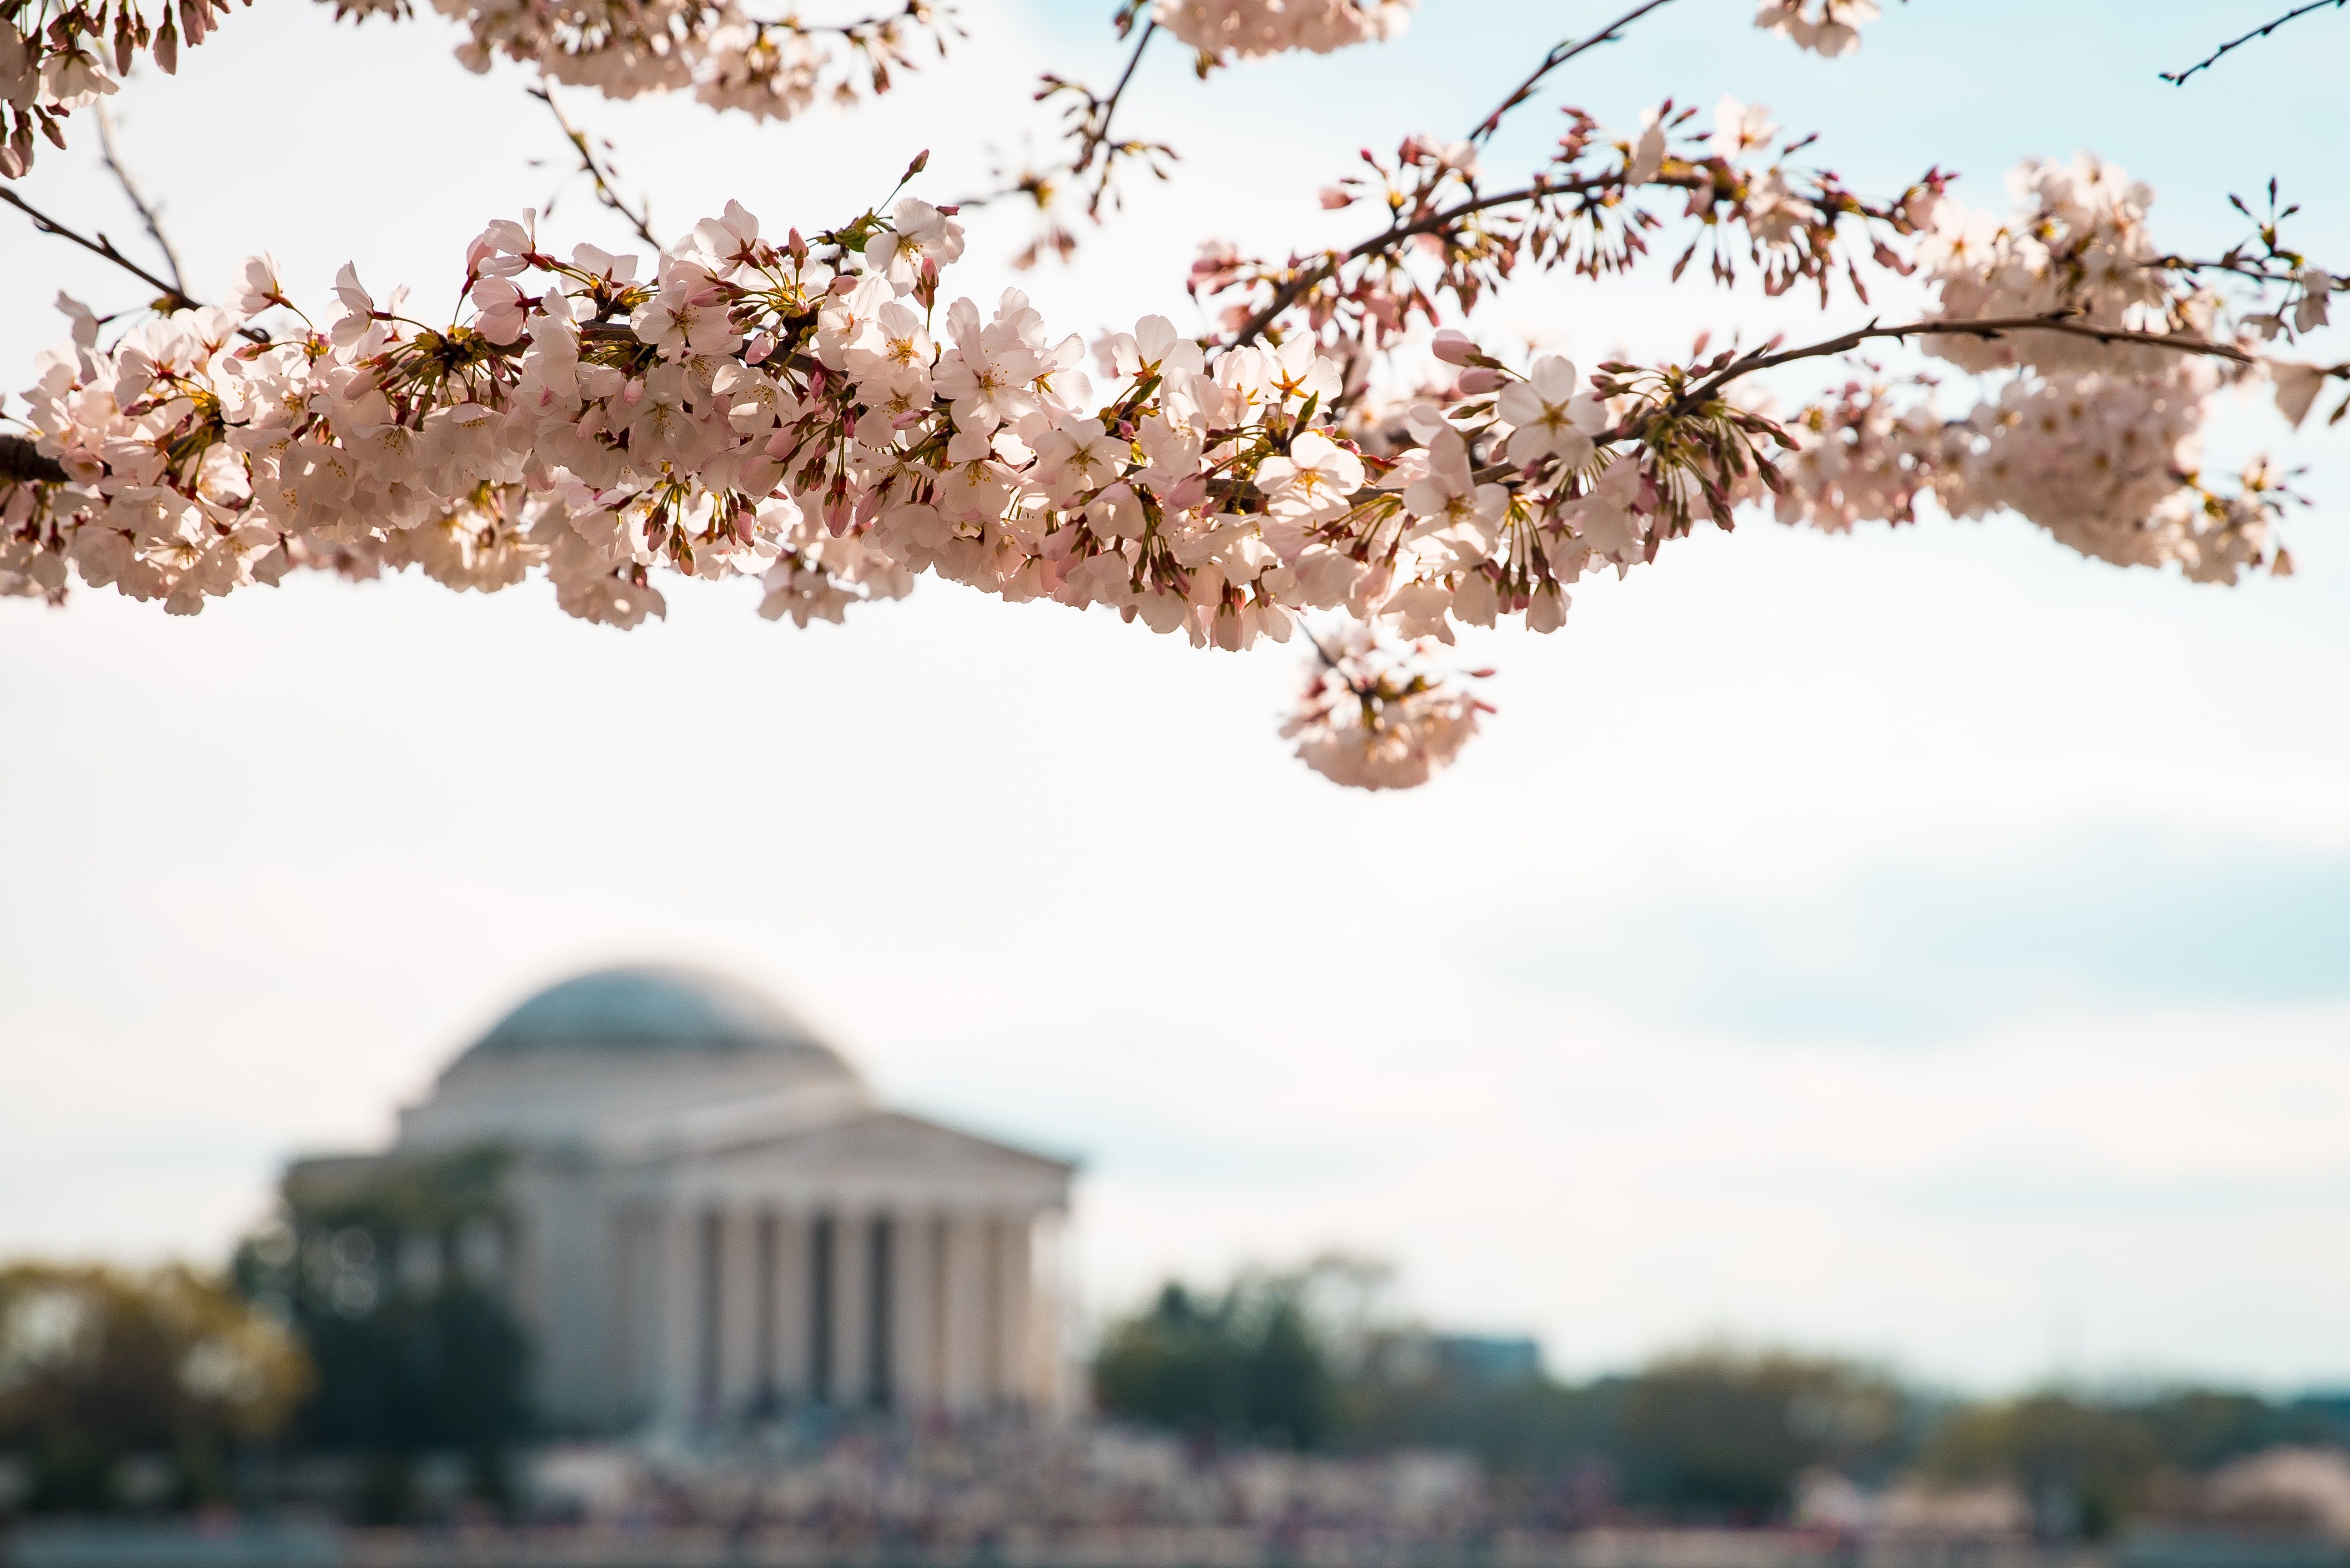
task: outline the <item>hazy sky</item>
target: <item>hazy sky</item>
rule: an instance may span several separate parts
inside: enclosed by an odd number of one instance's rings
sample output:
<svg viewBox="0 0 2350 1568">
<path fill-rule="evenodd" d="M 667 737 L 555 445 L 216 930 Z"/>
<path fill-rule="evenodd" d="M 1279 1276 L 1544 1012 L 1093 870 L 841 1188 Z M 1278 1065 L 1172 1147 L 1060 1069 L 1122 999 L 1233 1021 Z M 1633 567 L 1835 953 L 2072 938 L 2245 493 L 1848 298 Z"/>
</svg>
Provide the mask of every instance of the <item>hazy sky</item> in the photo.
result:
<svg viewBox="0 0 2350 1568">
<path fill-rule="evenodd" d="M 1339 1244 L 1398 1262 L 1407 1304 L 1441 1322 L 1540 1333 L 1556 1368 L 1585 1372 L 1715 1333 L 1858 1351 L 1965 1385 L 2150 1373 L 2350 1383 L 2350 532 L 2339 437 L 2306 437 L 2296 577 L 2220 591 L 2080 560 L 2012 519 L 1829 539 L 1758 521 L 1677 547 L 1655 570 L 1581 588 L 1565 632 L 1479 638 L 1503 713 L 1449 777 L 1406 797 L 1342 793 L 1290 762 L 1274 734 L 1295 657 L 1212 655 L 1056 606 L 1004 607 L 943 585 L 807 633 L 758 621 L 745 584 L 675 592 L 669 622 L 626 635 L 563 619 L 542 584 L 484 600 L 416 580 L 244 593 L 188 622 L 92 592 L 62 611 L 0 602 L 0 747 L 15 825 L 0 869 L 0 1251 L 217 1257 L 292 1150 L 364 1144 L 505 1005 L 583 963 L 650 956 L 711 962 L 774 987 L 908 1104 L 1084 1157 L 1078 1282 L 1098 1312 L 1159 1277 Z M 1624 124 L 1659 97 L 1762 99 L 1859 187 L 1892 187 L 1939 161 L 1985 206 L 2017 156 L 2094 146 L 2158 186 L 2165 237 L 2215 251 L 2234 236 L 2223 200 L 2268 178 L 2321 203 L 2342 188 L 2315 114 L 2350 62 L 2350 16 L 2320 16 L 2180 91 L 2153 78 L 2269 13 L 2274 0 L 1909 0 L 1871 30 L 1859 57 L 1824 64 L 1747 27 L 1752 0 L 1679 0 L 1554 93 Z M 353 32 L 306 0 L 265 0 L 120 102 L 128 151 L 161 192 L 202 293 L 264 245 L 318 295 L 344 259 L 441 308 L 480 221 L 546 200 L 560 150 L 510 70 L 463 74 L 439 20 Z M 1170 54 L 1145 67 L 1128 123 L 1186 154 L 1066 271 L 1020 279 L 1061 329 L 1189 312 L 1180 284 L 1197 236 L 1318 244 L 1360 226 L 1311 204 L 1357 145 L 1470 125 L 1552 40 L 1618 9 L 1578 0 L 1430 0 L 1406 43 L 1192 79 Z M 574 100 L 672 228 L 738 194 L 776 229 L 838 222 L 932 145 L 931 196 L 968 192 L 1036 119 L 1017 86 L 1042 68 L 1108 76 L 1107 0 L 972 0 L 970 44 L 880 107 L 756 131 L 682 103 Z M 1761 332 L 1801 311 L 1700 289 L 1539 281 L 1497 303 L 1490 325 L 1577 353 L 1679 350 L 1699 325 Z M 116 282 L 0 214 L 11 298 L 130 302 Z M 135 230 L 86 155 L 44 153 L 25 194 L 125 240 Z M 1016 227 L 980 223 L 962 273 L 983 299 L 1007 281 Z M 2220 421 L 2217 459 L 2284 440 L 2257 397 Z M 0 363 L 21 367 L 57 330 L 20 307 L 0 327 Z M 612 244 L 614 227 L 569 187 L 551 227 Z M 1552 133 L 1532 108 L 1491 161 L 1521 168 Z M 2302 237 L 2350 267 L 2350 224 L 2330 213 Z"/>
</svg>

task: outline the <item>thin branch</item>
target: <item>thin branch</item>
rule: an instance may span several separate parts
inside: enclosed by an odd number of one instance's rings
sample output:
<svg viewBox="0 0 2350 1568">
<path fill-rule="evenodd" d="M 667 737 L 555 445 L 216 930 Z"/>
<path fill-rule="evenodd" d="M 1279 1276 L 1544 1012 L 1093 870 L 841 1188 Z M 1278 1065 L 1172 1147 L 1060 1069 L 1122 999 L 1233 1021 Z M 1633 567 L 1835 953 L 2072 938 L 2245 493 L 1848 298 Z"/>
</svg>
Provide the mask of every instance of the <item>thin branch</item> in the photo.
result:
<svg viewBox="0 0 2350 1568">
<path fill-rule="evenodd" d="M 1419 235 L 1442 232 L 1461 218 L 1489 209 L 1554 195 L 1573 194 L 1615 181 L 1615 175 L 1554 182 L 1539 178 L 1531 186 L 1494 195 L 1474 198 L 1407 224 L 1396 225 L 1343 253 L 1331 252 L 1277 287 L 1273 297 L 1243 326 L 1231 340 L 1231 347 L 1244 346 L 1262 334 L 1278 316 L 1294 305 L 1305 292 L 1334 275 L 1341 266 L 1391 248 Z"/>
<path fill-rule="evenodd" d="M 1155 16 L 1144 26 L 1108 97 L 1097 104 L 1084 133 L 1084 145 L 1073 166 L 1081 172 L 1100 154 L 1102 167 L 1087 205 L 1088 216 L 1095 216 L 1107 191 L 1117 155 L 1109 141 L 1111 124 L 1125 90 L 1135 75 L 1147 47 L 1159 27 Z"/>
<path fill-rule="evenodd" d="M 184 296 L 184 273 L 177 253 L 161 225 L 159 210 L 146 200 L 119 154 L 115 141 L 113 119 L 101 98 L 95 108 L 103 162 L 113 174 L 166 260 L 174 289 Z"/>
<path fill-rule="evenodd" d="M 941 11 L 951 21 L 954 15 L 952 7 L 938 7 L 927 0 L 908 0 L 895 13 L 879 13 L 844 23 L 831 24 L 808 24 L 792 16 L 772 21 L 754 21 L 752 25 L 763 33 L 769 30 L 785 31 L 801 36 L 829 34 L 854 43 L 901 21 L 929 26 L 933 12 Z"/>
<path fill-rule="evenodd" d="M 525 89 L 546 105 L 581 161 L 582 171 L 592 179 L 600 202 L 626 221 L 643 241 L 659 253 L 663 247 L 650 226 L 649 206 L 631 207 L 618 192 L 612 179 L 596 157 L 589 137 L 571 121 L 558 105 L 548 84 L 544 80 Z"/>
<path fill-rule="evenodd" d="M 40 231 L 64 238 L 112 263 L 158 290 L 161 302 L 174 309 L 193 309 L 201 304 L 176 285 L 161 278 L 123 255 L 101 232 L 93 238 L 86 236 L 36 208 L 6 186 L 0 186 L 0 200 L 24 212 Z"/>
<path fill-rule="evenodd" d="M 1507 113 L 1529 98 L 1543 79 L 1556 68 L 1583 53 L 1620 37 L 1621 29 L 1671 0 L 1645 0 L 1596 33 L 1579 40 L 1564 41 L 1551 50 L 1540 65 L 1493 109 L 1471 134 L 1471 141 L 1482 141 L 1492 137 Z M 2321 3 L 2341 3 L 2341 0 L 2321 0 Z"/>
<path fill-rule="evenodd" d="M 38 210 L 5 185 L 0 185 L 0 200 L 25 213 L 40 232 L 64 238 L 119 266 L 160 291 L 152 306 L 172 311 L 200 309 L 203 305 L 175 284 L 168 283 L 125 256 L 101 231 L 93 240 Z M 268 333 L 252 326 L 239 327 L 239 334 L 256 343 L 267 344 L 273 340 Z"/>
<path fill-rule="evenodd" d="M 1094 175 L 1087 201 L 1087 216 L 1098 223 L 1120 157 L 1157 154 L 1174 159 L 1173 150 L 1162 144 L 1111 140 L 1114 117 L 1149 46 L 1160 28 L 1154 17 L 1142 26 L 1111 90 L 1106 97 L 1079 83 L 1048 73 L 1041 78 L 1042 87 L 1034 97 L 1040 103 L 1066 92 L 1083 99 L 1082 107 L 1065 110 L 1065 119 L 1076 127 L 1066 137 L 1076 144 L 1075 153 L 1045 173 L 1032 170 L 993 190 L 958 200 L 960 208 L 980 208 L 1016 195 L 1029 195 L 1041 211 L 1049 206 L 1054 181 L 1065 176 L 1074 183 Z"/>
<path fill-rule="evenodd" d="M 1873 325 L 1802 348 L 1774 352 L 1760 351 L 1742 357 L 1711 377 L 1677 395 L 1670 405 L 1683 410 L 1700 404 L 1731 381 L 1755 372 L 1796 361 L 1842 354 L 1871 339 L 1903 339 L 1913 337 L 1958 336 L 1995 339 L 2015 332 L 2043 331 L 2087 338 L 2105 344 L 2131 344 L 2155 347 L 2182 353 L 2215 357 L 2247 365 L 2256 362 L 2254 356 L 2232 345 L 2183 335 L 2097 327 L 2061 312 L 2045 315 L 1912 322 L 1888 327 Z"/>
<path fill-rule="evenodd" d="M 2247 44 L 2268 36 L 2288 23 L 2308 14 L 2329 7 L 2339 8 L 2350 0 L 2309 0 L 2254 30 L 2223 43 L 2210 55 L 2181 71 L 2158 73 L 2159 78 L 2175 86 L 2182 85 L 2191 77 L 2214 66 L 2227 54 Z"/>
</svg>

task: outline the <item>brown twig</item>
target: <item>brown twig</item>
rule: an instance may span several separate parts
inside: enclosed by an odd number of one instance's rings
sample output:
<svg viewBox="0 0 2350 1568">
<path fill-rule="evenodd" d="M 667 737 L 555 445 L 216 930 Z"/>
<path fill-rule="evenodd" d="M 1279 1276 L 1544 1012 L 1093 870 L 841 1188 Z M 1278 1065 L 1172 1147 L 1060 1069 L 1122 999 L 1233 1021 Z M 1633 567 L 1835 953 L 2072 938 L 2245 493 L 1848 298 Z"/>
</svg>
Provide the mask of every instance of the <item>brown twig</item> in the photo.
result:
<svg viewBox="0 0 2350 1568">
<path fill-rule="evenodd" d="M 27 214 L 38 231 L 64 238 L 109 261 L 160 291 L 152 307 L 171 311 L 200 309 L 204 305 L 175 284 L 166 282 L 124 255 L 101 231 L 93 238 L 81 234 L 31 205 L 9 188 L 0 185 L 0 200 Z M 239 334 L 255 342 L 265 344 L 272 341 L 268 332 L 248 326 L 238 328 Z"/>
<path fill-rule="evenodd" d="M 1110 128 L 1120 101 L 1159 25 L 1155 17 L 1145 24 L 1108 97 L 1089 107 L 1080 152 L 1071 167 L 1081 173 L 1099 157 L 1100 171 L 1087 205 L 1088 216 L 1097 215 L 1101 202 L 1107 193 L 1118 151 L 1109 141 Z"/>
<path fill-rule="evenodd" d="M 1528 99 L 1544 78 L 1556 68 L 1583 53 L 1620 37 L 1621 29 L 1671 0 L 1645 0 L 1596 33 L 1581 39 L 1563 41 L 1550 51 L 1540 65 L 1488 115 L 1470 135 L 1471 141 L 1481 141 L 1492 137 L 1507 113 Z"/>
<path fill-rule="evenodd" d="M 173 288 L 184 297 L 184 273 L 177 252 L 161 228 L 159 210 L 146 200 L 116 150 L 113 119 L 101 98 L 96 106 L 96 117 L 103 161 L 114 176 L 163 255 L 171 274 Z"/>
<path fill-rule="evenodd" d="M 2181 71 L 2158 73 L 2159 78 L 2177 86 L 2182 85 L 2191 77 L 2214 66 L 2227 54 L 2249 43 L 2266 36 L 2293 20 L 2329 6 L 2339 8 L 2350 0 L 2309 0 L 2256 29 L 2225 42 L 2209 56 Z"/>
<path fill-rule="evenodd" d="M 0 185 L 0 201 L 18 208 L 31 219 L 37 230 L 64 238 L 109 261 L 158 290 L 159 302 L 175 310 L 198 308 L 201 304 L 177 285 L 156 275 L 120 253 L 101 231 L 93 238 L 81 234 L 31 205 L 11 189 Z"/>
<path fill-rule="evenodd" d="M 1277 287 L 1271 300 L 1247 320 L 1231 340 L 1231 347 L 1243 346 L 1261 335 L 1270 324 L 1306 292 L 1351 262 L 1364 259 L 1423 234 L 1440 233 L 1462 218 L 1482 211 L 1555 195 L 1574 194 L 1612 182 L 1617 175 L 1552 182 L 1540 178 L 1527 187 L 1494 195 L 1476 197 L 1409 223 L 1398 224 L 1345 252 L 1326 252 L 1319 262 L 1302 269 Z M 1669 179 L 1652 182 L 1672 183 Z"/>
<path fill-rule="evenodd" d="M 632 208 L 620 195 L 596 156 L 589 137 L 571 121 L 556 102 L 548 85 L 544 79 L 525 90 L 546 105 L 581 161 L 581 170 L 592 179 L 600 203 L 621 217 L 648 245 L 657 252 L 664 248 L 650 228 L 649 204 Z"/>
<path fill-rule="evenodd" d="M 2182 335 L 2098 327 L 2062 312 L 2046 315 L 1913 322 L 1891 327 L 1869 326 L 1798 348 L 1777 351 L 1757 351 L 1736 359 L 1718 372 L 1676 396 L 1669 406 L 1683 410 L 1701 403 L 1732 380 L 1780 365 L 1844 353 L 1868 340 L 1937 336 L 1961 336 L 1994 339 L 2017 332 L 2043 331 L 2087 338 L 2105 344 L 2135 344 L 2224 358 L 2245 366 L 2255 362 L 2254 356 L 2233 345 Z"/>
<path fill-rule="evenodd" d="M 951 19 L 955 14 L 951 6 L 941 7 L 926 0 L 907 0 L 895 13 L 877 14 L 839 24 L 809 24 L 792 16 L 775 21 L 758 21 L 752 24 L 763 32 L 773 28 L 804 36 L 827 33 L 854 42 L 899 22 L 909 22 L 930 26 L 934 14 Z"/>
</svg>

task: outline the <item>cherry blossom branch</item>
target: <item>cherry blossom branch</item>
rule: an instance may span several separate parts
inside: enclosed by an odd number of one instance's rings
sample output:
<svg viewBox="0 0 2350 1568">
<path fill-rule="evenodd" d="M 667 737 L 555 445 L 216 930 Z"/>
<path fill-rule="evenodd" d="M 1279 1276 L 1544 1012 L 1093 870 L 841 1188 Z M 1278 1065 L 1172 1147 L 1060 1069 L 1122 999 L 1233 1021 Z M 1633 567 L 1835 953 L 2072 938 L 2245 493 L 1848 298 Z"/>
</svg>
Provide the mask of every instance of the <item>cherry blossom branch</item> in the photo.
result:
<svg viewBox="0 0 2350 1568">
<path fill-rule="evenodd" d="M 95 108 L 102 158 L 161 251 L 170 271 L 174 290 L 185 298 L 183 270 L 177 253 L 162 229 L 158 210 L 146 200 L 117 151 L 112 117 L 102 99 Z"/>
<path fill-rule="evenodd" d="M 835 36 L 853 43 L 880 32 L 901 21 L 929 26 L 934 14 L 953 15 L 951 7 L 941 9 L 925 0 L 907 0 L 896 12 L 878 13 L 845 23 L 834 24 L 809 24 L 792 16 L 752 24 L 763 30 L 783 30 L 804 36 L 820 34 Z"/>
<path fill-rule="evenodd" d="M 2181 71 L 2158 73 L 2158 78 L 2178 87 L 2198 73 L 2212 67 L 2227 54 L 2251 42 L 2263 38 L 2287 24 L 2303 16 L 2329 7 L 2339 8 L 2350 0 L 2309 0 L 2254 30 L 2223 43 L 2209 56 Z"/>
<path fill-rule="evenodd" d="M 1464 218 L 1485 211 L 1559 194 L 1575 194 L 1607 182 L 1604 178 L 1554 182 L 1539 178 L 1530 186 L 1495 195 L 1474 198 L 1409 223 L 1396 225 L 1345 252 L 1328 252 L 1315 265 L 1299 271 L 1277 287 L 1272 298 L 1228 338 L 1229 347 L 1244 347 L 1260 337 L 1278 317 L 1294 306 L 1305 292 L 1327 280 L 1343 265 L 1389 251 L 1419 236 L 1441 233 Z"/>
<path fill-rule="evenodd" d="M 549 83 L 544 79 L 525 90 L 546 105 L 579 158 L 582 171 L 592 180 L 600 203 L 622 218 L 646 244 L 658 252 L 663 247 L 650 228 L 649 204 L 632 208 L 618 192 L 615 185 L 597 159 L 589 137 L 571 121 L 555 99 Z"/>
<path fill-rule="evenodd" d="M 1027 169 L 992 191 L 957 202 L 958 209 L 985 206 L 1012 196 L 1024 196 L 1033 203 L 1041 225 L 1038 235 L 1014 263 L 1023 268 L 1034 265 L 1049 248 L 1066 260 L 1076 248 L 1076 236 L 1051 215 L 1058 181 L 1091 182 L 1086 202 L 1086 217 L 1099 224 L 1103 204 L 1111 199 L 1117 167 L 1123 158 L 1141 158 L 1156 177 L 1167 177 L 1160 160 L 1174 161 L 1175 150 L 1163 143 L 1111 138 L 1116 112 L 1160 25 L 1154 18 L 1145 21 L 1110 91 L 1105 96 L 1080 83 L 1048 72 L 1033 98 L 1039 103 L 1065 93 L 1079 99 L 1066 111 L 1066 138 L 1075 151 L 1050 170 Z M 1139 8 L 1129 5 L 1116 18 L 1122 38 L 1129 31 Z"/>
<path fill-rule="evenodd" d="M 1471 133 L 1471 141 L 1483 141 L 1495 133 L 1506 114 L 1531 97 L 1536 87 L 1554 70 L 1586 51 L 1621 37 L 1621 30 L 1648 13 L 1669 4 L 1671 0 L 1646 0 L 1595 33 L 1579 40 L 1564 41 L 1550 51 L 1540 65 L 1505 98 Z"/>
<path fill-rule="evenodd" d="M 159 291 L 157 304 L 171 310 L 199 308 L 201 304 L 176 283 L 164 280 L 123 254 L 101 231 L 93 240 L 30 204 L 8 187 L 0 186 L 0 202 L 14 206 L 27 215 L 38 231 L 61 237 L 114 264 Z"/>
<path fill-rule="evenodd" d="M 1108 141 L 1111 125 L 1122 98 L 1159 26 L 1155 17 L 1145 24 L 1118 78 L 1107 99 L 1088 106 L 1080 152 L 1072 168 L 1082 174 L 1099 154 L 1101 170 L 1087 204 L 1087 215 L 1096 216 L 1107 192 L 1118 152 L 1140 150 L 1145 144 L 1131 143 L 1116 146 Z"/>
<path fill-rule="evenodd" d="M 1780 365 L 1846 353 L 1869 340 L 1947 336 L 1995 339 L 2015 332 L 2037 331 L 2069 335 L 2106 345 L 2129 344 L 2154 347 L 2187 354 L 2221 358 L 2243 365 L 2254 364 L 2256 357 L 2233 345 L 2181 335 L 2094 326 L 2063 312 L 2046 315 L 1959 320 L 1928 320 L 1890 327 L 1870 326 L 1795 349 L 1754 352 L 1741 358 L 1674 398 L 1673 406 L 1685 409 L 1701 404 L 1732 380 Z"/>
</svg>

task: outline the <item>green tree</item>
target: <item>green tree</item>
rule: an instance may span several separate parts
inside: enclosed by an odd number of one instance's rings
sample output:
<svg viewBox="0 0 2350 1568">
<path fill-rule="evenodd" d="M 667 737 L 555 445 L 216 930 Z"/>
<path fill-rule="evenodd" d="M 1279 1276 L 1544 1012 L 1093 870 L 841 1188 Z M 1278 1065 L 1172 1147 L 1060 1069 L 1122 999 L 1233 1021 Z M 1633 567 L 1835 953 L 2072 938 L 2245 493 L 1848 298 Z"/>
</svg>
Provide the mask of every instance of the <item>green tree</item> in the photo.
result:
<svg viewBox="0 0 2350 1568">
<path fill-rule="evenodd" d="M 1617 1402 L 1615 1442 L 1627 1498 L 1683 1515 L 1757 1521 L 1778 1514 L 1788 1504 L 1793 1482 L 1805 1469 L 1821 1466 L 1864 1472 L 1889 1464 L 1906 1428 L 1907 1399 L 1889 1376 L 1846 1362 L 1781 1353 L 1709 1349 L 1662 1359 L 1624 1383 Z"/>
<path fill-rule="evenodd" d="M 1939 1425 L 1922 1454 L 1919 1467 L 1930 1477 L 1948 1481 L 2012 1480 L 2022 1485 L 2044 1512 L 2067 1504 L 2080 1532 L 2094 1539 L 2109 1533 L 2140 1504 L 2148 1484 L 2165 1463 L 2155 1424 L 2141 1411 L 2116 1408 L 2060 1393 L 2042 1393 L 2022 1398 L 1959 1409 Z"/>
<path fill-rule="evenodd" d="M 32 1509 L 100 1511 L 134 1504 L 186 1506 L 227 1496 L 234 1449 L 275 1435 L 310 1380 L 310 1370 L 293 1339 L 270 1314 L 255 1310 L 216 1280 L 176 1265 L 145 1272 L 26 1262 L 0 1269 L 0 1449 L 29 1466 Z M 131 1484 L 141 1465 L 154 1490 Z"/>
<path fill-rule="evenodd" d="M 1214 1296 L 1201 1295 L 1179 1282 L 1169 1282 L 1148 1307 L 1111 1326 L 1094 1365 L 1097 1406 L 1107 1413 L 1203 1436 L 1310 1448 L 1321 1444 L 1328 1434 L 1332 1407 L 1332 1376 L 1327 1353 L 1300 1296 L 1300 1281 L 1294 1277 L 1243 1279 Z"/>
<path fill-rule="evenodd" d="M 288 1224 L 248 1240 L 239 1250 L 234 1271 L 244 1290 L 287 1314 L 317 1369 L 316 1385 L 293 1417 L 292 1437 L 304 1447 L 358 1455 L 370 1461 L 363 1512 L 380 1519 L 409 1512 L 411 1464 L 427 1450 L 456 1451 L 470 1458 L 476 1494 L 504 1501 L 504 1452 L 535 1428 L 528 1393 L 529 1342 L 495 1283 L 470 1275 L 464 1262 L 468 1236 L 502 1233 L 505 1156 L 493 1147 L 397 1164 L 319 1162 L 297 1168 L 283 1189 Z"/>
</svg>

